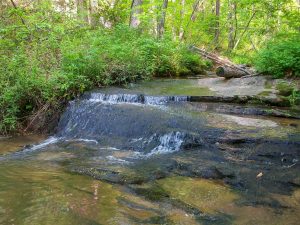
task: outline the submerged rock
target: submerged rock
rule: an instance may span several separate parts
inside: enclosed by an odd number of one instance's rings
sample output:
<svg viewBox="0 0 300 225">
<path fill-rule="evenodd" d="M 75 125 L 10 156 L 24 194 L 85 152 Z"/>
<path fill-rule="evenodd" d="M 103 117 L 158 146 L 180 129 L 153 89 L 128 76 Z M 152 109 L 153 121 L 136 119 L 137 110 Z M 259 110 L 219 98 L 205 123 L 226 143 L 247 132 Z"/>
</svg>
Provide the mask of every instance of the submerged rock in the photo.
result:
<svg viewBox="0 0 300 225">
<path fill-rule="evenodd" d="M 262 119 L 256 119 L 252 118 L 242 117 L 227 115 L 220 115 L 223 117 L 240 125 L 244 126 L 261 127 L 273 127 L 273 128 L 278 126 L 278 124 L 270 120 Z"/>
<path fill-rule="evenodd" d="M 182 201 L 192 205 L 198 208 L 202 212 L 210 214 L 217 213 L 221 208 L 225 208 L 239 198 L 237 194 L 230 190 L 230 188 L 224 184 L 202 179 L 196 179 L 180 177 L 172 177 L 168 178 L 157 181 L 165 191 L 169 194 L 171 198 L 176 198 Z"/>
</svg>

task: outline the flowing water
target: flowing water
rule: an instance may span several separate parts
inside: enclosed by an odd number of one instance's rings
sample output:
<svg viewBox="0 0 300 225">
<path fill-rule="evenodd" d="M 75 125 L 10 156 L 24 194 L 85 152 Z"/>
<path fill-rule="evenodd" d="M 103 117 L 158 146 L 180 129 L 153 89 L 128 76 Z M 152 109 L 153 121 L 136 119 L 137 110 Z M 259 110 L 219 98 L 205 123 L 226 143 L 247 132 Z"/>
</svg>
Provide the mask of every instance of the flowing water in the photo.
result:
<svg viewBox="0 0 300 225">
<path fill-rule="evenodd" d="M 170 80 L 165 82 L 155 81 L 123 88 L 111 88 L 98 90 L 85 94 L 81 98 L 71 102 L 62 116 L 55 135 L 40 141 L 41 137 L 34 136 L 20 137 L 0 140 L 0 224 L 28 224 L 32 225 L 49 224 L 61 225 L 68 224 L 187 224 L 276 224 L 280 225 L 299 224 L 300 206 L 300 168 L 299 164 L 300 150 L 300 120 L 260 116 L 225 114 L 217 110 L 222 104 L 189 102 L 189 97 L 196 95 L 213 95 L 213 93 L 195 85 L 192 80 Z M 229 104 L 227 108 L 243 107 Z"/>
</svg>

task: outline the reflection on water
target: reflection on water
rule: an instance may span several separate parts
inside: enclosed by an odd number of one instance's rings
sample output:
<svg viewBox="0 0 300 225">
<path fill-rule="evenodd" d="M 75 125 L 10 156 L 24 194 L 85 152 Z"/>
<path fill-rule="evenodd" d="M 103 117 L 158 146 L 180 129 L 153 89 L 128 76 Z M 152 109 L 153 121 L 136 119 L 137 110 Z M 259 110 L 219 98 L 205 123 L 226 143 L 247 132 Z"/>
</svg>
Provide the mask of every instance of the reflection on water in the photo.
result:
<svg viewBox="0 0 300 225">
<path fill-rule="evenodd" d="M 23 146 L 34 144 L 39 142 L 46 138 L 42 135 L 28 135 L 26 136 L 9 137 L 1 138 L 0 136 L 0 154 L 7 154 L 7 153 L 16 151 L 21 149 L 25 147 Z"/>
<path fill-rule="evenodd" d="M 132 217 L 139 219 L 146 219 L 155 216 L 155 212 L 146 208 L 141 210 L 122 203 L 122 201 L 133 202 L 130 204 L 148 204 L 139 198 L 133 199 L 130 195 L 121 192 L 120 188 L 112 185 L 83 176 L 66 173 L 60 168 L 50 165 L 29 164 L 18 162 L 3 164 L 0 168 L 0 209 L 1 215 L 0 220 L 0 224 L 29 224 L 31 225 L 50 224 L 132 224 L 129 220 Z"/>
<path fill-rule="evenodd" d="M 143 82 L 139 84 L 129 84 L 128 88 L 133 90 L 142 92 L 148 95 L 167 95 L 171 96 L 175 95 L 180 96 L 211 96 L 215 95 L 215 92 L 210 90 L 208 87 L 199 85 L 194 81 L 196 80 L 186 79 L 160 79 L 153 81 L 149 81 Z"/>
<path fill-rule="evenodd" d="M 273 195 L 282 204 L 282 208 L 274 209 L 268 206 L 242 205 L 238 202 L 243 198 L 241 194 L 219 181 L 214 181 L 196 178 L 189 178 L 177 176 L 163 179 L 156 182 L 170 197 L 160 201 L 151 201 L 136 195 L 124 187 L 111 184 L 80 175 L 67 173 L 61 168 L 50 163 L 40 163 L 14 161 L 0 165 L 0 224 L 30 225 L 51 224 L 61 225 L 68 224 L 174 224 L 205 224 L 205 215 L 218 218 L 213 224 L 279 224 L 298 224 L 300 208 L 300 189 L 295 190 L 292 195 Z M 179 204 L 184 204 L 198 208 L 202 215 L 194 215 Z M 182 203 L 173 204 L 174 201 L 179 201 Z"/>
</svg>

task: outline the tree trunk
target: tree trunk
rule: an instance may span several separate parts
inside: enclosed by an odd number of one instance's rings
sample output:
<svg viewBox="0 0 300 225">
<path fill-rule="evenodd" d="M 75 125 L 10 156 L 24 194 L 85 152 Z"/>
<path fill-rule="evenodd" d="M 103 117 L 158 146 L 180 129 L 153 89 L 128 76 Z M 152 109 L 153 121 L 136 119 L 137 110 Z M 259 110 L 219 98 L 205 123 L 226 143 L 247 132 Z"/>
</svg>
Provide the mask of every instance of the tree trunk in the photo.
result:
<svg viewBox="0 0 300 225">
<path fill-rule="evenodd" d="M 184 14 L 185 0 L 181 0 L 181 6 L 182 8 L 180 12 L 180 24 L 179 35 L 179 39 L 181 40 L 183 39 L 184 31 L 183 24 Z"/>
<path fill-rule="evenodd" d="M 90 0 L 90 8 L 91 12 L 90 10 L 91 18 L 91 24 L 92 26 L 96 26 L 99 21 L 99 18 L 97 22 L 97 18 L 99 17 L 96 16 L 98 5 L 98 1 L 96 0 Z"/>
<path fill-rule="evenodd" d="M 228 51 L 230 51 L 234 48 L 235 40 L 236 27 L 235 27 L 234 23 L 236 19 L 236 4 L 235 2 L 231 2 L 231 0 L 229 0 L 228 4 L 229 9 L 228 18 L 229 25 L 228 42 Z"/>
<path fill-rule="evenodd" d="M 200 1 L 201 0 L 196 0 L 194 4 L 193 5 L 193 9 L 190 19 L 193 23 L 196 19 L 197 12 L 200 10 L 198 10 L 199 6 L 203 4 L 204 0 L 201 1 L 201 4 Z"/>
<path fill-rule="evenodd" d="M 89 25 L 93 24 L 92 23 L 92 11 L 91 0 L 86 0 L 87 15 L 87 20 Z"/>
<path fill-rule="evenodd" d="M 244 36 L 247 31 L 249 27 L 251 22 L 255 16 L 256 15 L 256 11 L 254 10 L 252 15 L 249 19 L 243 32 L 240 37 L 235 44 L 233 48 L 234 51 L 238 46 L 239 43 Z"/>
<path fill-rule="evenodd" d="M 162 10 L 161 11 L 161 15 L 158 19 L 157 30 L 158 38 L 161 38 L 163 36 L 165 29 L 165 22 L 166 12 L 168 5 L 168 0 L 163 0 Z"/>
<path fill-rule="evenodd" d="M 151 6 L 149 11 L 151 16 L 151 27 L 148 28 L 152 29 L 149 31 L 155 36 L 157 36 L 157 25 L 156 12 L 156 8 L 157 6 L 155 4 L 155 0 L 150 0 L 150 4 Z"/>
<path fill-rule="evenodd" d="M 141 5 L 143 4 L 143 0 L 132 0 L 131 9 L 130 19 L 129 24 L 130 27 L 136 28 L 140 25 L 140 21 L 138 17 L 142 12 Z"/>
<path fill-rule="evenodd" d="M 83 21 L 88 22 L 87 12 L 86 3 L 85 5 L 86 1 L 87 0 L 77 0 L 77 15 L 79 19 Z"/>
<path fill-rule="evenodd" d="M 210 53 L 202 49 L 198 48 L 194 46 L 192 46 L 191 49 L 192 50 L 198 53 L 203 57 L 211 60 L 217 64 L 227 68 L 232 68 L 232 70 L 234 70 L 241 71 L 247 75 L 253 75 L 252 72 L 241 66 L 239 66 L 231 62 L 230 60 L 222 58 L 216 54 Z M 222 71 L 219 72 L 222 73 Z"/>
<path fill-rule="evenodd" d="M 18 14 L 23 25 L 27 25 L 25 23 L 25 20 L 23 18 L 20 14 Z M 15 9 L 19 9 L 18 8 L 16 4 L 13 0 L 9 0 L 11 1 L 11 3 Z"/>
<path fill-rule="evenodd" d="M 216 4 L 215 13 L 216 17 L 215 32 L 215 37 L 214 39 L 216 44 L 218 44 L 219 40 L 220 32 L 220 27 L 219 29 L 220 23 L 220 0 L 216 0 Z"/>
<path fill-rule="evenodd" d="M 65 0 L 64 3 L 64 12 L 68 15 L 70 15 L 70 0 Z"/>
<path fill-rule="evenodd" d="M 190 23 L 195 21 L 196 20 L 196 16 L 198 9 L 199 5 L 200 5 L 205 1 L 203 0 L 202 0 L 200 4 L 200 0 L 196 0 L 193 5 L 193 10 L 191 14 L 190 19 L 187 24 L 185 28 L 185 29 L 182 30 L 182 33 L 180 37 L 180 40 L 183 40 L 184 39 L 184 35 L 190 24 Z"/>
<path fill-rule="evenodd" d="M 230 78 L 238 78 L 248 75 L 248 74 L 243 71 L 233 68 L 229 67 L 218 67 L 216 70 L 216 74 L 221 77 Z"/>
</svg>

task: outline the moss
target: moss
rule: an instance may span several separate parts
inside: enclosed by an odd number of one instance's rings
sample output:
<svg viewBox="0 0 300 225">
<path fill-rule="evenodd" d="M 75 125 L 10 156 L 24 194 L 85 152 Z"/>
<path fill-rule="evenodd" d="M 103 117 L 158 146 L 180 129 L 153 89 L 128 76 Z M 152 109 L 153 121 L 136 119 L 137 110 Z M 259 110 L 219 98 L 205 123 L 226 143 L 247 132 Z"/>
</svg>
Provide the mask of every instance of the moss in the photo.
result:
<svg viewBox="0 0 300 225">
<path fill-rule="evenodd" d="M 259 96 L 264 96 L 264 97 L 268 96 L 273 92 L 269 91 L 264 91 L 260 93 L 259 92 Z"/>
<path fill-rule="evenodd" d="M 276 88 L 281 96 L 286 96 L 286 97 L 291 95 L 294 89 L 294 85 L 292 85 L 292 84 L 285 81 L 280 81 L 282 82 L 278 82 L 276 86 Z"/>
<path fill-rule="evenodd" d="M 168 198 L 169 196 L 165 190 L 157 184 L 155 183 L 147 187 L 143 187 L 137 188 L 135 190 L 136 193 L 143 196 L 148 199 L 152 201 L 159 201 L 165 198 Z"/>
<path fill-rule="evenodd" d="M 266 89 L 271 89 L 273 87 L 272 82 L 266 81 L 265 86 Z"/>
<path fill-rule="evenodd" d="M 221 208 L 226 207 L 230 205 L 237 199 L 238 199 L 238 195 L 232 191 L 229 187 L 221 183 L 213 181 L 202 179 L 195 179 L 177 176 L 160 180 L 158 182 L 165 191 L 172 197 L 197 208 L 201 211 L 205 213 L 217 213 Z"/>
</svg>

